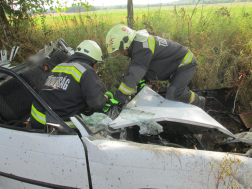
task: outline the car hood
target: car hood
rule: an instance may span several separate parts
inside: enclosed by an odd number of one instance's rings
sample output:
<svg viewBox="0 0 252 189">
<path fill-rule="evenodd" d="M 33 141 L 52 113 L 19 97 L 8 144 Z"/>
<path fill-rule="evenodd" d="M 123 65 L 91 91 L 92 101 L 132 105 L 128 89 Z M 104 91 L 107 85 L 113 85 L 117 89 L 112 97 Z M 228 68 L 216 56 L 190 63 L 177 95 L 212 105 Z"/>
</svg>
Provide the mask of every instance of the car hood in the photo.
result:
<svg viewBox="0 0 252 189">
<path fill-rule="evenodd" d="M 165 130 L 169 132 L 178 132 L 182 134 L 207 134 L 221 135 L 227 137 L 231 137 L 235 138 L 235 136 L 228 130 L 209 115 L 205 111 L 198 107 L 190 104 L 168 100 L 164 98 L 150 88 L 146 86 L 127 104 L 127 106 L 122 111 L 116 119 L 109 124 L 110 128 L 116 129 L 128 127 L 136 125 L 140 126 L 140 134 L 157 134 Z"/>
</svg>

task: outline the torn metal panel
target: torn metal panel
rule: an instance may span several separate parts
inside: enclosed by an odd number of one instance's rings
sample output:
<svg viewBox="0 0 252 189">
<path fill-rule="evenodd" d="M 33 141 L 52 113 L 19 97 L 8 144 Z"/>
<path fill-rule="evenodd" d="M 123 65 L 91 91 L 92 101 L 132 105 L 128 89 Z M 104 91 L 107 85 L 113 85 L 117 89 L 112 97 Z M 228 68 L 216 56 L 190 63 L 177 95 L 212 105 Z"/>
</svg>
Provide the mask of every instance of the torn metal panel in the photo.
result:
<svg viewBox="0 0 252 189">
<path fill-rule="evenodd" d="M 245 143 L 251 145 L 252 145 L 252 132 L 243 132 L 241 133 L 235 134 L 235 139 L 229 138 L 227 138 L 227 140 L 223 142 L 217 143 L 217 144 L 221 145 L 233 143 L 238 143 L 240 142 Z"/>
<path fill-rule="evenodd" d="M 142 115 L 146 115 L 147 119 L 150 119 L 156 122 L 166 122 L 168 128 L 170 122 L 179 123 L 173 127 L 178 130 L 180 126 L 186 127 L 188 131 L 189 130 L 196 134 L 205 133 L 234 137 L 234 135 L 223 126 L 210 116 L 204 111 L 200 108 L 193 105 L 188 104 L 180 102 L 173 101 L 165 99 L 151 89 L 145 86 L 140 92 L 126 107 L 132 111 L 132 115 L 136 112 L 141 112 Z M 129 116 L 125 116 L 121 113 L 114 121 L 109 124 L 109 126 L 115 129 L 128 127 L 131 126 L 136 125 L 135 115 L 131 117 Z"/>
<path fill-rule="evenodd" d="M 252 112 L 248 112 L 248 113 L 239 114 L 239 115 L 242 120 L 244 124 L 247 128 L 251 128 L 252 126 Z"/>
<path fill-rule="evenodd" d="M 147 106 L 156 107 L 163 103 L 165 99 L 154 91 L 150 89 L 151 88 L 145 86 L 128 104 L 127 105 L 128 108 L 138 106 Z"/>
</svg>

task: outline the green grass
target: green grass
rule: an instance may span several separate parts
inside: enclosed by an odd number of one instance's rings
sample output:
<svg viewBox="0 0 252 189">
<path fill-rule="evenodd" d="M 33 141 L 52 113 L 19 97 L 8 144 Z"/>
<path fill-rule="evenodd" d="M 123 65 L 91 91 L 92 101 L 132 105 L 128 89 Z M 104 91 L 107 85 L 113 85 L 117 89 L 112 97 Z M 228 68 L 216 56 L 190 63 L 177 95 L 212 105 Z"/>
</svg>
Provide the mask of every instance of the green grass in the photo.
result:
<svg viewBox="0 0 252 189">
<path fill-rule="evenodd" d="M 248 2 L 246 3 L 232 3 L 212 4 L 199 4 L 196 8 L 197 12 L 204 15 L 211 13 L 213 10 L 217 10 L 222 7 L 227 7 L 229 11 L 236 12 L 251 12 L 252 4 L 252 2 Z M 91 17 L 97 17 L 95 16 L 106 18 L 127 17 L 127 9 L 111 9 L 107 10 L 101 10 L 89 12 L 81 13 L 83 15 L 87 15 Z M 161 14 L 165 14 L 171 11 L 173 11 L 174 7 L 175 6 L 163 6 L 161 7 L 140 8 L 135 8 L 134 11 L 134 16 L 141 16 L 145 14 L 155 14 L 158 12 Z M 195 9 L 195 5 L 177 5 L 178 9 L 179 9 L 183 8 L 187 10 L 187 12 L 191 12 Z M 46 19 L 47 22 L 53 22 L 54 18 L 50 16 L 50 13 L 49 15 Z M 74 14 L 73 14 L 66 16 L 70 19 L 74 17 Z M 57 17 L 60 15 L 68 15 L 63 13 L 62 13 L 55 16 Z M 78 14 L 80 13 L 75 13 Z"/>
<path fill-rule="evenodd" d="M 252 2 L 247 3 L 213 4 L 209 5 L 171 6 L 151 8 L 142 8 L 134 9 L 134 29 L 137 30 L 146 28 L 151 34 L 167 38 L 175 41 L 189 48 L 194 54 L 198 61 L 198 69 L 190 84 L 190 88 L 205 89 L 210 89 L 226 87 L 239 87 L 239 100 L 241 104 L 241 112 L 251 111 L 252 97 L 252 70 L 251 65 L 252 43 Z M 17 45 L 21 46 L 23 58 L 30 53 L 34 53 L 43 47 L 47 42 L 54 41 L 61 37 L 71 46 L 74 48 L 82 41 L 86 39 L 91 39 L 97 42 L 101 47 L 104 54 L 106 54 L 105 40 L 106 34 L 111 27 L 120 23 L 127 24 L 127 14 L 126 10 L 120 10 L 101 10 L 93 12 L 81 13 L 67 15 L 63 13 L 57 16 L 48 16 L 40 18 L 36 18 L 36 24 L 31 27 L 26 27 L 25 34 L 16 41 Z M 100 68 L 99 73 L 102 79 L 110 90 L 115 90 L 126 72 L 129 61 L 124 57 L 118 57 L 113 59 L 107 58 L 104 67 Z M 245 73 L 242 76 L 241 72 Z"/>
</svg>

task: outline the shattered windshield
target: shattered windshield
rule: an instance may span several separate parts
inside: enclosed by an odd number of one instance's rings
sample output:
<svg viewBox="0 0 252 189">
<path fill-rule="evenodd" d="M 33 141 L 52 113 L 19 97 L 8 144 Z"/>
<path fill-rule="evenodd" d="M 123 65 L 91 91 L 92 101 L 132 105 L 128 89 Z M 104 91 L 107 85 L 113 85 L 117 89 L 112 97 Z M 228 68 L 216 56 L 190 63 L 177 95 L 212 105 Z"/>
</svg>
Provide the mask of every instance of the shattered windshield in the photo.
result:
<svg viewBox="0 0 252 189">
<path fill-rule="evenodd" d="M 143 135 L 156 135 L 163 131 L 163 127 L 155 121 L 154 122 L 153 118 L 155 114 L 138 110 L 130 109 L 131 108 L 126 108 L 124 109 L 123 109 L 120 115 L 120 117 L 126 120 L 129 120 L 134 123 L 140 127 L 140 129 L 139 133 Z M 84 122 L 94 134 L 100 130 L 108 128 L 108 124 L 112 122 L 113 120 L 109 117 L 106 115 L 102 113 L 94 113 L 94 114 L 90 116 L 86 116 L 82 114 L 81 115 Z"/>
<path fill-rule="evenodd" d="M 101 130 L 106 129 L 107 129 L 109 123 L 113 121 L 111 118 L 106 115 L 102 113 L 95 113 L 90 116 L 86 116 L 83 114 L 81 114 L 81 116 L 84 122 L 89 129 L 94 133 L 95 133 Z"/>
<path fill-rule="evenodd" d="M 140 127 L 140 129 L 139 133 L 143 135 L 155 135 L 161 133 L 159 132 L 163 132 L 163 127 L 155 121 L 154 122 L 153 118 L 155 114 L 153 113 L 137 110 L 132 109 L 128 108 L 126 108 L 121 112 L 120 117 L 126 120 L 130 120 L 131 121 Z"/>
</svg>

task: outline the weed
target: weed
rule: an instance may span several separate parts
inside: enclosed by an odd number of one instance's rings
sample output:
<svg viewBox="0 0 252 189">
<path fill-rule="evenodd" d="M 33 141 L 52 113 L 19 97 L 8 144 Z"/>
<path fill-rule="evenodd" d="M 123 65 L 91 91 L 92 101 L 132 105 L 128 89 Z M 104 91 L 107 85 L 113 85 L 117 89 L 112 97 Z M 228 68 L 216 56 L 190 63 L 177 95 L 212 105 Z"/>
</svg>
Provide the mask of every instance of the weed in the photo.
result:
<svg viewBox="0 0 252 189">
<path fill-rule="evenodd" d="M 216 185 L 216 189 L 221 188 L 228 188 L 226 189 L 232 188 L 234 189 L 239 187 L 239 186 L 235 181 L 235 177 L 236 175 L 239 171 L 241 160 L 237 158 L 232 158 L 227 155 L 223 158 L 223 162 L 216 165 L 214 164 L 216 163 L 210 163 L 212 167 L 212 170 L 210 174 L 212 173 L 216 179 L 217 181 Z M 214 168 L 217 169 L 217 173 L 216 175 L 216 171 L 213 170 Z"/>
<path fill-rule="evenodd" d="M 240 112 L 246 112 L 252 110 L 249 104 L 252 98 L 252 88 L 250 87 L 252 83 L 251 61 L 252 49 L 252 26 L 251 7 L 252 3 L 221 4 L 211 5 L 202 4 L 198 1 L 198 5 L 188 6 L 182 6 L 150 8 L 144 8 L 134 9 L 134 24 L 133 29 L 138 30 L 146 28 L 152 34 L 171 39 L 189 48 L 194 54 L 198 61 L 198 69 L 193 78 L 190 84 L 190 88 L 205 89 L 210 89 L 226 87 L 235 87 L 234 80 L 239 77 L 242 69 L 246 75 L 243 81 L 243 84 L 239 84 L 239 92 L 238 97 L 243 107 Z M 28 55 L 38 52 L 47 42 L 54 41 L 61 37 L 72 47 L 75 49 L 80 42 L 86 39 L 90 39 L 95 41 L 101 46 L 106 62 L 99 70 L 101 80 L 105 82 L 109 90 L 115 90 L 116 86 L 120 84 L 122 77 L 126 72 L 129 61 L 126 57 L 119 56 L 115 58 L 110 58 L 107 54 L 105 42 L 106 35 L 110 28 L 116 24 L 122 23 L 127 24 L 127 10 L 104 10 L 102 11 L 71 14 L 49 15 L 45 15 L 41 17 L 34 17 L 32 22 L 26 23 L 16 32 L 12 31 L 14 38 L 10 40 L 1 34 L 0 41 L 10 52 L 11 48 L 11 43 L 20 46 L 21 50 L 15 60 L 18 63 L 22 63 Z"/>
</svg>

